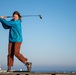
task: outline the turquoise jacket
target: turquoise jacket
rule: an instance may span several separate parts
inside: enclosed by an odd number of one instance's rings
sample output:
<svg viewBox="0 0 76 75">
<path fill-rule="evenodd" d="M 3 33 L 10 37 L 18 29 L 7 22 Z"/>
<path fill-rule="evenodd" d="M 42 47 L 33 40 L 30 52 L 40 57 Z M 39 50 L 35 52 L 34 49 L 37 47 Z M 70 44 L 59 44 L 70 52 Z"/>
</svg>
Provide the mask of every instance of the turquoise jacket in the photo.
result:
<svg viewBox="0 0 76 75">
<path fill-rule="evenodd" d="M 22 36 L 22 32 L 21 21 L 19 19 L 17 20 L 12 19 L 11 21 L 8 21 L 2 18 L 0 18 L 0 22 L 1 22 L 4 29 L 9 29 L 9 42 L 22 42 L 23 41 Z"/>
</svg>

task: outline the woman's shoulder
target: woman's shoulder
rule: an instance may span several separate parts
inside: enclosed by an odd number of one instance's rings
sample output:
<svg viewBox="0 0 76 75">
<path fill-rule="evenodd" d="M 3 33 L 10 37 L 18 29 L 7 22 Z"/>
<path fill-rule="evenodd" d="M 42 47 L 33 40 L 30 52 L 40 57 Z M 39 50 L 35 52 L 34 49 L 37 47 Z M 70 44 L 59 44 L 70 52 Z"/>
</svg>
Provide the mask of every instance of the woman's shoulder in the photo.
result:
<svg viewBox="0 0 76 75">
<path fill-rule="evenodd" d="M 21 23 L 20 19 L 16 20 L 12 19 L 9 21 L 20 21 Z"/>
<path fill-rule="evenodd" d="M 18 18 L 18 20 L 11 19 L 10 21 L 12 21 L 16 23 L 21 23 L 21 22 Z"/>
<path fill-rule="evenodd" d="M 9 20 L 12 21 L 14 21 L 14 19 Z"/>
</svg>

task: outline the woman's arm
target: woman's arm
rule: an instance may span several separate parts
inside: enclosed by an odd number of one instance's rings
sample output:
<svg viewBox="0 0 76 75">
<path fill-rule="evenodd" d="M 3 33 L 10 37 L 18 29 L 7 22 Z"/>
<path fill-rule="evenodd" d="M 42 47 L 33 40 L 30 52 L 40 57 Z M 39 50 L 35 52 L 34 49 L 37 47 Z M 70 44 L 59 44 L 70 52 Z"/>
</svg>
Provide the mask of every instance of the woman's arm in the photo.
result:
<svg viewBox="0 0 76 75">
<path fill-rule="evenodd" d="M 0 22 L 6 25 L 7 26 L 12 26 L 16 25 L 16 22 L 14 21 L 8 21 L 2 18 L 0 18 Z"/>
<path fill-rule="evenodd" d="M 8 26 L 3 23 L 2 24 L 3 28 L 5 29 L 9 29 L 11 27 L 9 26 Z"/>
</svg>

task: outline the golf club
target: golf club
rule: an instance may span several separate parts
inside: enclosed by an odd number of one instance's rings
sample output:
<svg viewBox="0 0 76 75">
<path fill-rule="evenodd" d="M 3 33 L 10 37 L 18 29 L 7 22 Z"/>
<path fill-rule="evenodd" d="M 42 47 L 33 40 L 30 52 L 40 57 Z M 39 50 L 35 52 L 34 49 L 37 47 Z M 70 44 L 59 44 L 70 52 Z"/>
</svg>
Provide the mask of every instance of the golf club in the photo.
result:
<svg viewBox="0 0 76 75">
<path fill-rule="evenodd" d="M 40 15 L 23 15 L 20 17 L 32 17 L 39 16 L 40 19 L 42 19 L 42 16 Z M 14 16 L 6 16 L 6 18 L 12 18 Z"/>
</svg>

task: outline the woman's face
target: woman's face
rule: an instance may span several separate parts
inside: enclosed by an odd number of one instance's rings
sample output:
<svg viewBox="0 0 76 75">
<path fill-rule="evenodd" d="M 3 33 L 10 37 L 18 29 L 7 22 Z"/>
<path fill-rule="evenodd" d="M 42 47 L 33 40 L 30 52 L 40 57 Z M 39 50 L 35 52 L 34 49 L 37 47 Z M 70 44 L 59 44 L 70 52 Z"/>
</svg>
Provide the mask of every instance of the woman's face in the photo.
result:
<svg viewBox="0 0 76 75">
<path fill-rule="evenodd" d="M 14 14 L 13 18 L 14 20 L 18 20 L 19 18 L 20 17 L 16 14 Z"/>
</svg>

